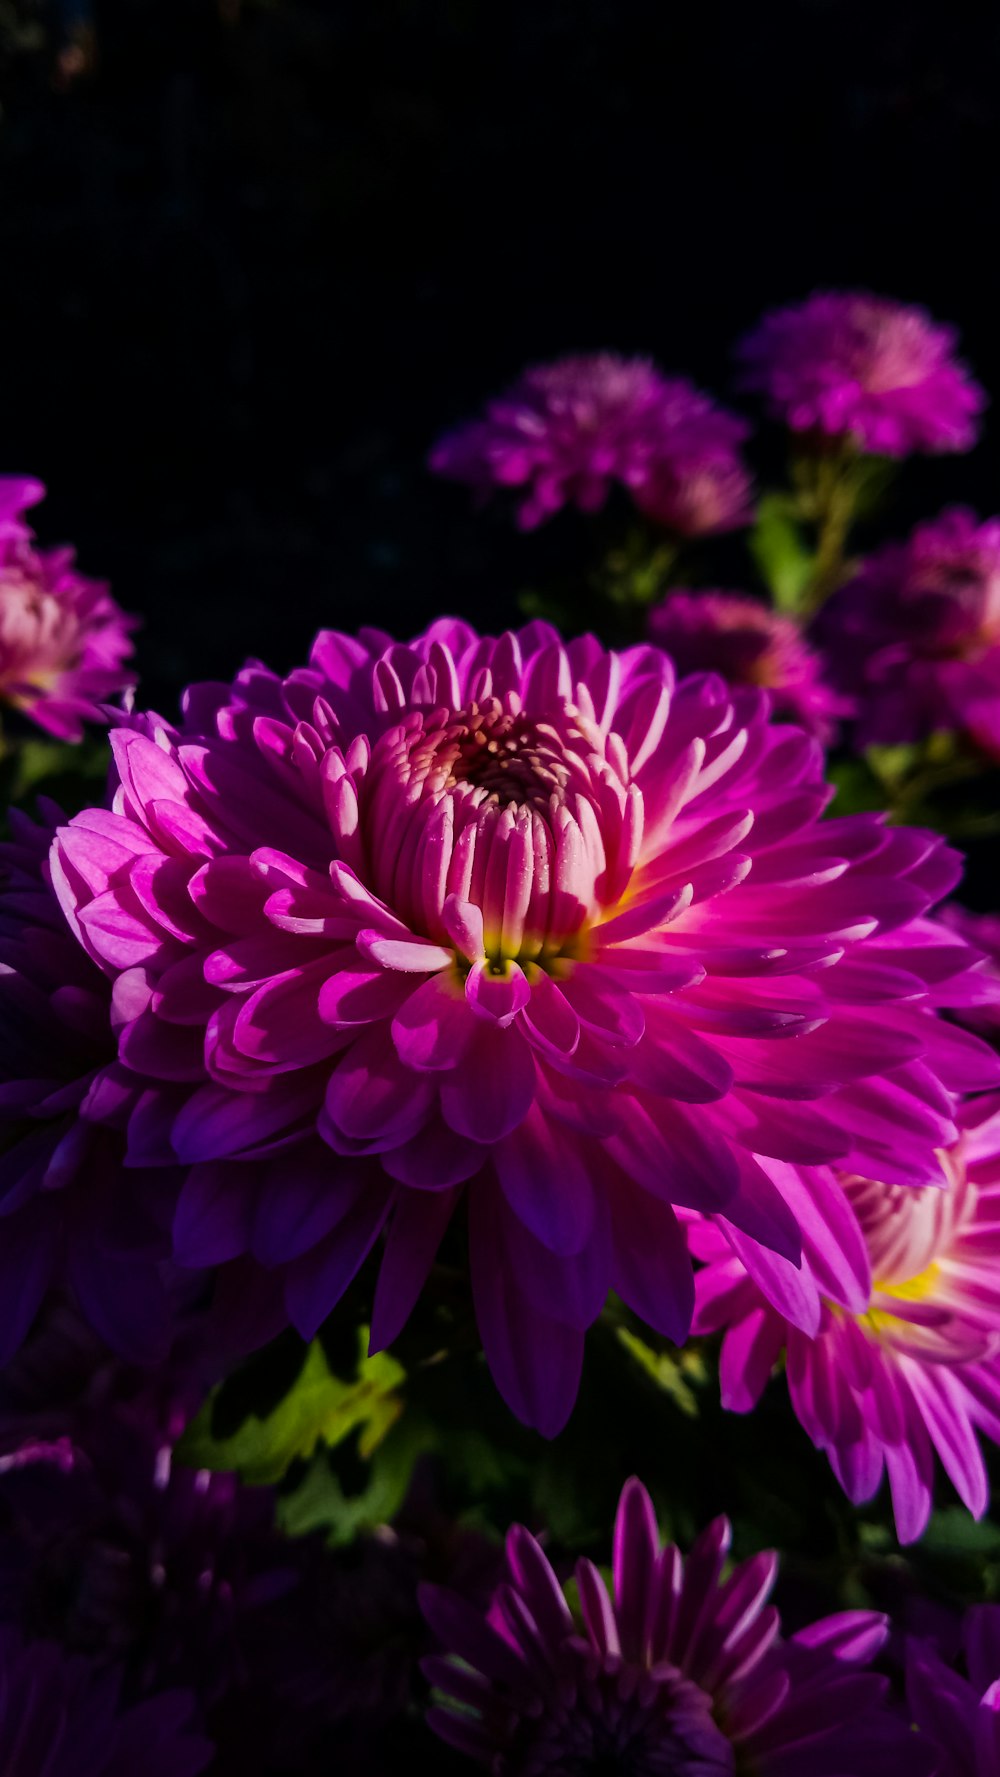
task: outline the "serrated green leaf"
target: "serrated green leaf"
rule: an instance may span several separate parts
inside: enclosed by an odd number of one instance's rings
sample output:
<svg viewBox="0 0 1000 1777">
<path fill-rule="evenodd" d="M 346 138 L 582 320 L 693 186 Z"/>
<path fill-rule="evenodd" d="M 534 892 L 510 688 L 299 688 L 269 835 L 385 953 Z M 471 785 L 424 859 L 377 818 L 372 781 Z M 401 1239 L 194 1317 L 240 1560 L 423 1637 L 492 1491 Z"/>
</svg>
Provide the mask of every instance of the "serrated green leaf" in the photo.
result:
<svg viewBox="0 0 1000 1777">
<path fill-rule="evenodd" d="M 364 1486 L 358 1492 L 346 1493 L 325 1452 L 318 1455 L 295 1490 L 279 1498 L 277 1505 L 277 1521 L 286 1535 L 297 1536 L 322 1529 L 333 1546 L 348 1546 L 356 1537 L 390 1521 L 401 1508 L 407 1495 L 416 1461 L 437 1442 L 434 1428 L 418 1414 L 408 1412 L 395 1424 L 372 1454 Z"/>
<path fill-rule="evenodd" d="M 759 503 L 755 522 L 749 536 L 749 546 L 759 572 L 772 595 L 776 608 L 792 614 L 799 609 L 815 568 L 815 556 L 803 538 L 795 500 L 786 494 L 774 493 L 763 496 Z"/>
<path fill-rule="evenodd" d="M 359 1355 L 356 1375 L 346 1381 L 332 1373 L 320 1342 L 311 1344 L 298 1378 L 276 1408 L 263 1419 L 251 1413 L 231 1436 L 219 1439 L 212 1432 L 213 1394 L 184 1434 L 177 1451 L 179 1459 L 192 1467 L 237 1472 L 250 1485 L 268 1485 L 280 1480 L 295 1459 L 309 1460 L 318 1445 L 335 1446 L 353 1431 L 359 1430 L 359 1454 L 368 1460 L 402 1413 L 402 1403 L 396 1391 L 405 1380 L 404 1368 L 387 1352 L 366 1357 L 368 1328 L 359 1328 Z"/>
</svg>

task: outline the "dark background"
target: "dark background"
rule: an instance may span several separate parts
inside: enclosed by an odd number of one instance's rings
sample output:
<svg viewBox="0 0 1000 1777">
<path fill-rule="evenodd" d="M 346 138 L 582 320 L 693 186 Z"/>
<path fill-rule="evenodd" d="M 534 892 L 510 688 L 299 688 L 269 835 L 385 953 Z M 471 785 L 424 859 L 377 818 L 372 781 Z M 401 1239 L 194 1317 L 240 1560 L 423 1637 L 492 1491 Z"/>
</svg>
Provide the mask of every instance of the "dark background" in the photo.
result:
<svg viewBox="0 0 1000 1777">
<path fill-rule="evenodd" d="M 512 614 L 512 590 L 574 545 L 568 516 L 527 544 L 499 519 L 473 517 L 463 491 L 431 480 L 422 464 L 432 439 L 530 361 L 576 348 L 641 351 L 727 395 L 729 342 L 768 304 L 802 296 L 817 284 L 862 285 L 923 303 L 961 326 L 964 352 L 986 384 L 1000 391 L 1000 256 L 996 255 L 998 19 L 992 6 L 860 0 L 532 0 L 241 0 L 0 0 L 0 466 L 41 475 L 51 492 L 38 524 L 44 541 L 76 540 L 84 570 L 109 576 L 121 604 L 145 617 L 139 657 L 150 700 L 168 706 L 185 678 L 229 673 L 250 652 L 289 667 L 318 625 L 376 621 L 405 633 L 449 607 L 489 623 Z M 907 472 L 895 523 L 963 497 L 987 512 L 998 505 L 997 422 L 973 458 L 915 463 Z"/>
</svg>

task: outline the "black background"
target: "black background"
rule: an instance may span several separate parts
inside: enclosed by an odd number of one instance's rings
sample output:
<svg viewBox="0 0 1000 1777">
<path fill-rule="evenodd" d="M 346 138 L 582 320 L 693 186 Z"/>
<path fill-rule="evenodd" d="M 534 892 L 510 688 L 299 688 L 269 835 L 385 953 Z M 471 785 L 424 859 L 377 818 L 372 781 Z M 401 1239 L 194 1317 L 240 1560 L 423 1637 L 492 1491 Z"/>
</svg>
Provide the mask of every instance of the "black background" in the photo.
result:
<svg viewBox="0 0 1000 1777">
<path fill-rule="evenodd" d="M 641 351 L 727 395 L 730 341 L 766 306 L 826 285 L 862 285 L 923 303 L 961 326 L 964 352 L 986 384 L 1000 391 L 996 231 L 998 20 L 987 4 L 924 7 L 877 0 L 766 0 L 764 5 L 672 0 L 359 0 L 95 0 L 96 72 L 67 86 L 49 47 L 0 64 L 0 464 L 50 484 L 38 527 L 45 541 L 74 539 L 87 572 L 108 575 L 122 604 L 145 618 L 139 658 L 149 698 L 169 708 L 185 678 L 226 674 L 252 652 L 282 669 L 299 660 L 316 626 L 376 621 L 405 634 L 446 608 L 491 624 L 513 614 L 512 590 L 567 547 L 573 518 L 562 518 L 527 545 L 500 520 L 473 516 L 463 491 L 434 481 L 422 466 L 431 441 L 532 360 L 574 349 Z M 918 462 L 908 469 L 896 525 L 960 497 L 988 511 L 1000 504 L 995 420 L 975 457 Z"/>
</svg>

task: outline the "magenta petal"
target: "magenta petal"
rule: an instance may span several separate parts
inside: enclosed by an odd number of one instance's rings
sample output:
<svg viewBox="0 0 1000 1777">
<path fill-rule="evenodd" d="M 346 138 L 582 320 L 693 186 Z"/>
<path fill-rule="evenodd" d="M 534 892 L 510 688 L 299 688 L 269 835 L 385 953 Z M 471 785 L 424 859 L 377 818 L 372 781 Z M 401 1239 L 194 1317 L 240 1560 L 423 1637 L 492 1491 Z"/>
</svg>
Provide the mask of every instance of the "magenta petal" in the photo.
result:
<svg viewBox="0 0 1000 1777">
<path fill-rule="evenodd" d="M 480 961 L 473 966 L 466 979 L 466 999 L 473 1012 L 505 1029 L 530 1000 L 531 990 L 523 972 L 516 963 L 508 964 L 505 974 L 497 974 L 489 961 Z"/>
<path fill-rule="evenodd" d="M 248 1249 L 256 1194 L 254 1168 L 215 1161 L 193 1166 L 188 1173 L 178 1199 L 173 1226 L 173 1249 L 178 1263 L 186 1267 L 207 1268 L 237 1257 Z"/>
<path fill-rule="evenodd" d="M 681 1345 L 689 1335 L 694 1306 L 694 1286 L 691 1262 L 684 1235 L 670 1206 L 625 1179 L 614 1181 L 608 1195 L 611 1206 L 613 1246 L 611 1281 L 613 1289 L 638 1316 L 657 1332 Z"/>
<path fill-rule="evenodd" d="M 487 1156 L 482 1146 L 456 1134 L 438 1117 L 432 1117 L 414 1135 L 381 1156 L 383 1167 L 390 1177 L 418 1191 L 440 1191 L 471 1179 L 486 1163 Z"/>
<path fill-rule="evenodd" d="M 780 1318 L 772 1314 L 764 1307 L 756 1307 L 744 1319 L 733 1324 L 726 1333 L 720 1361 L 720 1393 L 723 1406 L 728 1410 L 744 1413 L 756 1406 L 779 1359 L 784 1341 L 784 1331 Z"/>
<path fill-rule="evenodd" d="M 266 1267 L 284 1264 L 309 1251 L 345 1218 L 364 1191 L 372 1186 L 372 1171 L 364 1165 L 336 1158 L 324 1144 L 314 1142 L 297 1146 L 260 1167 L 250 1242 L 254 1257 Z"/>
<path fill-rule="evenodd" d="M 380 1185 L 373 1182 L 332 1234 L 308 1253 L 290 1265 L 286 1275 L 285 1298 L 290 1320 L 303 1338 L 312 1339 L 357 1272 L 381 1231 L 397 1188 L 387 1179 Z"/>
<path fill-rule="evenodd" d="M 445 1230 L 461 1194 L 457 1189 L 418 1194 L 403 1190 L 398 1194 L 387 1235 L 376 1288 L 371 1324 L 370 1351 L 376 1352 L 391 1344 L 404 1326 L 425 1283 Z"/>
<path fill-rule="evenodd" d="M 326 1111 L 333 1125 L 348 1138 L 365 1141 L 376 1140 L 387 1148 L 393 1146 L 417 1130 L 433 1104 L 433 1084 L 427 1075 L 418 1073 L 402 1065 L 383 1027 L 375 1027 L 357 1039 L 331 1073 L 326 1092 Z"/>
<path fill-rule="evenodd" d="M 470 1265 L 476 1314 L 487 1362 L 499 1390 L 516 1416 L 548 1437 L 554 1437 L 566 1424 L 578 1391 L 583 1351 L 583 1335 L 538 1313 L 520 1293 L 504 1262 L 502 1228 L 493 1192 L 485 1181 L 469 1194 Z"/>
<path fill-rule="evenodd" d="M 369 957 L 383 968 L 408 973 L 431 974 L 451 967 L 455 961 L 452 952 L 439 946 L 422 941 L 391 938 L 376 930 L 361 930 L 357 938 L 357 947 L 363 956 Z"/>
<path fill-rule="evenodd" d="M 497 1144 L 492 1157 L 504 1195 L 512 1210 L 538 1240 L 556 1254 L 578 1253 L 589 1237 L 594 1221 L 594 1188 L 583 1150 L 568 1131 L 561 1130 L 544 1116 L 536 1102 L 518 1127 Z"/>
<path fill-rule="evenodd" d="M 285 1069 L 307 1067 L 332 1055 L 343 1045 L 342 1033 L 321 1018 L 318 1004 L 328 963 L 317 961 L 297 970 L 277 976 L 247 996 L 240 1006 L 232 1034 L 233 1045 L 251 1060 Z"/>
<path fill-rule="evenodd" d="M 600 1313 L 611 1285 L 611 1261 L 608 1213 L 599 1203 L 592 1233 L 580 1252 L 568 1255 L 554 1253 L 534 1237 L 517 1217 L 508 1212 L 504 1219 L 504 1238 L 511 1268 L 522 1294 L 543 1315 L 582 1332 L 590 1326 Z"/>
<path fill-rule="evenodd" d="M 409 1067 L 419 1070 L 447 1070 L 457 1065 L 475 1033 L 476 1027 L 461 988 L 448 976 L 441 975 L 422 983 L 403 1001 L 392 1022 L 392 1037 L 401 1060 Z"/>
<path fill-rule="evenodd" d="M 620 1118 L 617 1132 L 608 1143 L 608 1150 L 628 1174 L 648 1190 L 668 1202 L 698 1209 L 705 1214 L 724 1209 L 736 1196 L 740 1178 L 738 1162 L 732 1150 L 725 1144 L 703 1115 L 697 1122 L 685 1115 L 675 1104 L 664 1101 L 630 1099 Z"/>
<path fill-rule="evenodd" d="M 535 1067 L 530 1048 L 516 1027 L 504 1030 L 485 1025 L 476 1034 L 457 1067 L 440 1083 L 441 1112 L 453 1131 L 481 1144 L 494 1144 L 513 1131 L 527 1114 L 535 1096 Z"/>
<path fill-rule="evenodd" d="M 309 1078 L 281 1076 L 270 1081 L 266 1092 L 237 1093 L 214 1084 L 201 1087 L 191 1095 L 173 1123 L 172 1142 L 176 1157 L 183 1162 L 223 1158 L 255 1149 L 275 1136 L 287 1132 L 315 1103 L 315 1089 Z"/>
<path fill-rule="evenodd" d="M 604 1041 L 630 1047 L 640 1042 L 645 1026 L 645 1017 L 640 1001 L 620 985 L 610 986 L 604 981 L 600 968 L 586 964 L 576 964 L 562 983 L 563 993 L 580 1022 L 588 1026 Z"/>
</svg>

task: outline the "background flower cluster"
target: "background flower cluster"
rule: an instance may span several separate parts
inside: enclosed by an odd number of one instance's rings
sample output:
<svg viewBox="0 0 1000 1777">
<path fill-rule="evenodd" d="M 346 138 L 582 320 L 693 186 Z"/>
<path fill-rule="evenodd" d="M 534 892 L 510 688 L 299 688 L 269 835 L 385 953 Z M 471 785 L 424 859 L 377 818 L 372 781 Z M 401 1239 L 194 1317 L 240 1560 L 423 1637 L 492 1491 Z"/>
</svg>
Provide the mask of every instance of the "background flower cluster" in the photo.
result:
<svg viewBox="0 0 1000 1777">
<path fill-rule="evenodd" d="M 1000 909 L 967 903 L 963 849 L 995 832 L 1000 738 L 1000 519 L 951 504 L 901 533 L 892 502 L 913 458 L 972 450 L 987 400 L 950 329 L 922 309 L 865 291 L 822 291 L 766 315 L 719 368 L 726 405 L 665 364 L 606 351 L 535 364 L 430 445 L 427 469 L 516 531 L 575 525 L 584 569 L 531 577 L 511 628 L 482 634 L 474 595 L 412 636 L 324 628 L 291 671 L 234 654 L 230 676 L 192 683 L 177 709 L 151 710 L 131 668 L 133 619 L 47 535 L 37 480 L 0 477 L 0 682 L 7 809 L 0 864 L 0 1771 L 126 1777 L 142 1750 L 156 1776 L 388 1769 L 419 1755 L 455 1770 L 678 1773 L 992 1772 L 998 1753 L 1000 1543 L 988 1513 L 1000 1418 Z"/>
</svg>

